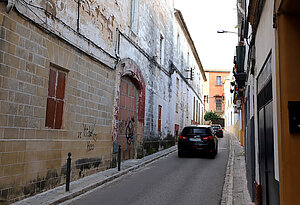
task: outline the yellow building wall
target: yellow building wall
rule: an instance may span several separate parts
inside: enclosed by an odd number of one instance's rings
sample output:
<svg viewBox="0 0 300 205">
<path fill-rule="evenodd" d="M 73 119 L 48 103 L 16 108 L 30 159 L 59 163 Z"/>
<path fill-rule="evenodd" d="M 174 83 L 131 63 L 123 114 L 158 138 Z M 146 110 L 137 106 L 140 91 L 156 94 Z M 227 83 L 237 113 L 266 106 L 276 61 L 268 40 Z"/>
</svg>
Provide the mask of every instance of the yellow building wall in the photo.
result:
<svg viewBox="0 0 300 205">
<path fill-rule="evenodd" d="M 282 14 L 278 16 L 278 27 L 276 35 L 277 43 L 277 53 L 278 59 L 276 59 L 278 64 L 277 69 L 277 89 L 279 98 L 278 99 L 278 113 L 279 118 L 278 122 L 279 140 L 279 152 L 280 176 L 279 180 L 280 188 L 280 204 L 285 205 L 300 204 L 300 191 L 299 187 L 300 183 L 300 134 L 291 134 L 289 131 L 289 118 L 288 101 L 300 101 L 300 90 L 299 92 L 300 84 L 300 38 L 300 17 Z"/>
<path fill-rule="evenodd" d="M 231 133 L 236 137 L 237 137 L 237 139 L 241 142 L 240 138 L 241 134 L 241 130 L 239 130 L 239 121 L 237 121 L 235 125 L 227 126 L 226 127 L 225 129 L 227 129 L 225 130 Z"/>
</svg>

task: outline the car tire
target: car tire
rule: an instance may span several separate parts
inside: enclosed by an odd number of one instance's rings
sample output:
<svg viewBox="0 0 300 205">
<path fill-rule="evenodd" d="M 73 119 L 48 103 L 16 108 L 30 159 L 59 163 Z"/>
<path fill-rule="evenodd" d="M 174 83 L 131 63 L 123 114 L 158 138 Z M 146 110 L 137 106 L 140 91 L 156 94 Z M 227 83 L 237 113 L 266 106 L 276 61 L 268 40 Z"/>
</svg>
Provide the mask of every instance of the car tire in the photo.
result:
<svg viewBox="0 0 300 205">
<path fill-rule="evenodd" d="M 184 153 L 182 151 L 178 151 L 178 156 L 179 158 L 183 158 L 184 157 Z"/>
<path fill-rule="evenodd" d="M 216 154 L 216 150 L 212 150 L 214 151 L 208 154 L 208 158 L 213 159 L 215 158 Z"/>
</svg>

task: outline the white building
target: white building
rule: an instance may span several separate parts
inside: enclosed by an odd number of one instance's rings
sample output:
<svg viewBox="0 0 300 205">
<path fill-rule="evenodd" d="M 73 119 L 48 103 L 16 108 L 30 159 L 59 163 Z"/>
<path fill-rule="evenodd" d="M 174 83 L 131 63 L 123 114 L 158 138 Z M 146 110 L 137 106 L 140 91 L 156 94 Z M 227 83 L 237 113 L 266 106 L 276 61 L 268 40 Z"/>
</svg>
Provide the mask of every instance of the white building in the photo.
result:
<svg viewBox="0 0 300 205">
<path fill-rule="evenodd" d="M 176 48 L 175 52 L 177 52 L 177 58 L 174 62 L 174 67 L 175 73 L 172 77 L 173 87 L 172 97 L 177 99 L 172 101 L 175 105 L 175 112 L 170 112 L 175 114 L 174 117 L 172 115 L 171 118 L 177 126 L 178 124 L 180 129 L 187 125 L 194 124 L 202 124 L 204 120 L 203 118 L 204 114 L 204 97 L 203 93 L 204 83 L 206 81 L 206 77 L 199 57 L 196 49 L 182 15 L 179 10 L 175 10 L 174 36 Z"/>
<path fill-rule="evenodd" d="M 234 83 L 234 77 L 232 71 L 226 78 L 224 84 L 224 91 L 225 111 L 223 116 L 222 116 L 225 120 L 225 129 L 230 132 L 235 134 L 237 137 L 239 134 L 240 129 L 241 131 L 241 126 L 239 122 L 242 122 L 239 120 L 240 118 L 241 111 L 235 103 L 234 105 L 234 91 L 233 93 L 234 86 L 231 84 Z"/>
</svg>

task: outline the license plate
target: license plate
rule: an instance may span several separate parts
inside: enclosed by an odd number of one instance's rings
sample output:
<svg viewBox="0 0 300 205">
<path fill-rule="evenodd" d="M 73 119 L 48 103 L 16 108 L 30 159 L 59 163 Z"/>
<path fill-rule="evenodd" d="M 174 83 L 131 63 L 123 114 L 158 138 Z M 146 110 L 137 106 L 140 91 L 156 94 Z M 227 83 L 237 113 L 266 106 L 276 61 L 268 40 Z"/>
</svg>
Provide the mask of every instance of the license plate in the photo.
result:
<svg viewBox="0 0 300 205">
<path fill-rule="evenodd" d="M 201 138 L 191 138 L 188 140 L 195 142 L 200 142 L 201 140 Z"/>
</svg>

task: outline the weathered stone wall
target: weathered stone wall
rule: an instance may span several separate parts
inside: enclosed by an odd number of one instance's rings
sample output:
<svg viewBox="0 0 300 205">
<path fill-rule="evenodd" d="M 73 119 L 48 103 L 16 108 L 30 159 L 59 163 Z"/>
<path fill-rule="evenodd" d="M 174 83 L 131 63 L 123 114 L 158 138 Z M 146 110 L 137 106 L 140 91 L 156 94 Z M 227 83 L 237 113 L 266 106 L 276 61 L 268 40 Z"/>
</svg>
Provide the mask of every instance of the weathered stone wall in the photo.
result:
<svg viewBox="0 0 300 205">
<path fill-rule="evenodd" d="M 169 136 L 174 136 L 175 125 L 179 125 L 180 129 L 194 121 L 200 123 L 204 120 L 200 119 L 204 112 L 203 97 L 203 88 L 204 80 L 199 67 L 185 32 L 175 19 L 172 1 L 139 1 L 138 10 L 139 19 L 136 31 L 125 31 L 126 38 L 121 36 L 119 46 L 119 54 L 121 58 L 129 58 L 135 61 L 139 67 L 145 79 L 146 89 L 146 98 L 144 136 L 144 140 L 149 141 L 161 140 L 165 139 Z M 164 38 L 164 60 L 160 63 L 160 40 L 161 34 Z M 162 126 L 161 131 L 158 131 L 158 107 L 162 105 Z M 177 35 L 180 34 L 181 38 L 180 52 L 177 49 Z M 187 70 L 192 67 L 194 68 L 193 80 L 189 80 L 191 74 Z M 194 108 L 194 96 L 197 103 L 198 109 Z M 177 96 L 177 77 L 179 80 L 179 90 Z M 193 115 L 197 111 L 198 120 Z M 189 60 L 186 59 L 189 52 Z"/>
<path fill-rule="evenodd" d="M 72 152 L 72 180 L 88 175 L 111 166 L 115 153 L 112 155 L 118 132 L 118 113 L 121 77 L 128 76 L 138 88 L 138 123 L 135 131 L 137 144 L 135 158 L 175 144 L 175 127 L 181 129 L 195 120 L 194 98 L 198 100 L 199 107 L 201 107 L 203 79 L 186 37 L 174 18 L 173 0 L 138 0 L 138 21 L 131 28 L 130 21 L 130 1 L 92 0 L 81 1 L 80 7 L 75 0 L 67 2 L 52 0 L 24 0 L 22 5 L 18 0 L 15 7 L 8 15 L 5 11 L 6 3 L 0 3 L 0 67 L 0 155 L 1 159 L 0 170 L 0 192 L 1 200 L 9 203 L 64 183 L 65 177 L 67 153 Z M 63 112 L 62 129 L 46 129 L 45 122 L 50 68 L 61 70 L 67 74 L 65 92 L 65 100 Z M 176 49 L 177 32 L 181 33 L 183 49 L 179 54 Z M 194 80 L 188 80 L 187 65 L 195 66 Z M 160 61 L 160 39 L 162 35 L 164 39 L 164 60 Z M 158 107 L 162 106 L 161 131 L 158 130 Z M 186 57 L 188 50 L 191 58 L 188 64 Z M 179 79 L 178 92 L 177 96 L 177 79 Z M 77 12 L 79 8 L 79 19 Z"/>
<path fill-rule="evenodd" d="M 65 177 L 67 153 L 72 152 L 72 180 L 106 168 L 110 166 L 112 143 L 111 135 L 112 111 L 115 75 L 114 71 L 99 62 L 93 60 L 82 52 L 74 48 L 67 43 L 52 35 L 48 34 L 13 11 L 8 14 L 5 11 L 6 3 L 0 3 L 0 67 L 0 156 L 1 160 L 0 169 L 0 202 L 11 202 L 58 185 L 64 183 Z M 45 121 L 48 87 L 49 67 L 63 69 L 67 75 L 62 129 L 49 129 L 45 127 Z M 93 133 L 92 137 L 88 137 L 88 130 Z"/>
<path fill-rule="evenodd" d="M 129 23 L 130 1 L 123 2 L 116 0 L 112 1 L 108 0 L 103 1 L 97 0 L 88 0 L 79 2 L 75 0 L 68 1 L 52 0 L 47 1 L 43 0 L 24 0 L 22 1 L 16 1 L 15 6 L 16 10 L 20 13 L 47 30 L 47 31 L 56 35 L 93 57 L 101 61 L 111 67 L 115 65 L 116 58 L 115 55 L 115 50 L 116 28 L 124 30 Z"/>
<path fill-rule="evenodd" d="M 145 79 L 146 91 L 145 102 L 146 100 L 145 115 L 144 138 L 149 140 L 166 138 L 171 132 L 169 127 L 170 123 L 169 115 L 170 91 L 171 81 L 169 72 L 170 70 L 170 62 L 173 58 L 173 8 L 170 1 L 148 1 L 144 0 L 139 2 L 138 9 L 139 19 L 137 32 L 128 31 L 127 35 L 133 40 L 133 44 L 124 38 L 121 38 L 120 43 L 120 58 L 131 58 L 137 63 Z M 164 54 L 164 62 L 159 62 L 160 40 L 160 35 L 164 36 L 165 45 Z M 162 106 L 162 128 L 161 132 L 158 132 L 158 105 Z M 140 50 L 136 48 L 134 44 L 135 44 L 147 54 L 143 54 Z"/>
</svg>

